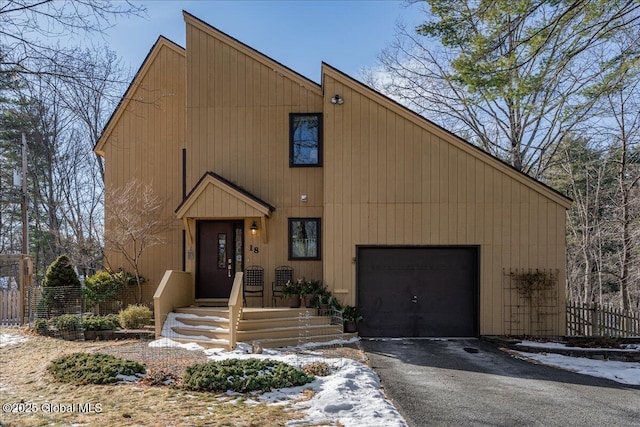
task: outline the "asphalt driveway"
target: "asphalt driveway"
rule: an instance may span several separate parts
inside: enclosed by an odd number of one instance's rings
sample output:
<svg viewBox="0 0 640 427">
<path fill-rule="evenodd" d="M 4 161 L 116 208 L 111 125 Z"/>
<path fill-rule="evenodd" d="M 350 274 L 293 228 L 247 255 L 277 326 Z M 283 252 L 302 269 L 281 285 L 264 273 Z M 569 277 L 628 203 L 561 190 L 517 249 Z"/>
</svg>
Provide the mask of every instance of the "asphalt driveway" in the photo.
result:
<svg viewBox="0 0 640 427">
<path fill-rule="evenodd" d="M 640 388 L 519 360 L 500 350 L 493 344 L 479 339 L 415 339 L 371 340 L 362 339 L 361 345 L 381 379 L 386 393 L 411 427 L 440 426 L 640 426 Z"/>
</svg>

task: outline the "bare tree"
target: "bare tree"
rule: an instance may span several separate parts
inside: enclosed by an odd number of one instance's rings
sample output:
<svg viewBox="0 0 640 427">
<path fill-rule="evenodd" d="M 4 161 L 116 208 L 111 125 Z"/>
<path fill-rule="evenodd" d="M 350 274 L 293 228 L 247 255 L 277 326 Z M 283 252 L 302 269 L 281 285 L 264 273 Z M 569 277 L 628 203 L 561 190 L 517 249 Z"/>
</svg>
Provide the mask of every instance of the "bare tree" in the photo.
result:
<svg viewBox="0 0 640 427">
<path fill-rule="evenodd" d="M 109 253 L 120 254 L 132 269 L 136 279 L 138 292 L 136 302 L 140 303 L 142 299 L 142 286 L 143 276 L 140 268 L 141 260 L 146 249 L 153 246 L 163 244 L 167 241 L 166 234 L 170 230 L 172 219 L 163 215 L 163 204 L 150 185 L 135 179 L 120 187 L 107 189 L 105 193 L 105 220 L 108 231 L 105 235 L 105 256 L 107 265 L 109 265 Z"/>
<path fill-rule="evenodd" d="M 605 64 L 585 61 L 585 52 L 606 43 L 611 36 L 621 29 L 630 28 L 637 32 L 640 24 L 640 4 L 635 1 L 594 1 L 578 0 L 567 2 L 540 1 L 496 2 L 474 2 L 451 0 L 426 0 L 431 9 L 426 13 L 426 22 L 416 28 L 399 27 L 395 42 L 381 53 L 382 78 L 378 80 L 378 88 L 419 112 L 472 140 L 487 151 L 511 164 L 515 168 L 540 179 L 552 164 L 560 143 L 585 117 L 596 97 L 585 95 L 593 79 L 603 71 Z M 631 44 L 626 50 L 637 57 L 639 53 Z M 366 79 L 375 83 L 371 75 Z"/>
<path fill-rule="evenodd" d="M 9 0 L 0 2 L 0 73 L 19 73 L 25 75 L 53 75 L 71 78 L 77 77 L 75 66 L 82 57 L 77 55 L 82 53 L 76 49 L 62 47 L 76 37 L 89 37 L 96 34 L 100 34 L 113 25 L 118 18 L 144 15 L 145 7 L 135 5 L 128 1 L 113 2 L 106 0 Z"/>
<path fill-rule="evenodd" d="M 616 189 L 612 203 L 613 219 L 617 227 L 616 239 L 619 246 L 617 264 L 622 308 L 629 309 L 631 305 L 630 292 L 638 278 L 637 272 L 640 267 L 640 256 L 637 252 L 640 213 L 637 200 L 640 193 L 638 189 L 640 181 L 640 80 L 636 77 L 640 71 L 626 69 L 621 71 L 617 78 L 612 84 L 612 88 L 603 101 L 610 115 L 612 125 L 602 133 L 610 138 L 616 166 Z"/>
</svg>

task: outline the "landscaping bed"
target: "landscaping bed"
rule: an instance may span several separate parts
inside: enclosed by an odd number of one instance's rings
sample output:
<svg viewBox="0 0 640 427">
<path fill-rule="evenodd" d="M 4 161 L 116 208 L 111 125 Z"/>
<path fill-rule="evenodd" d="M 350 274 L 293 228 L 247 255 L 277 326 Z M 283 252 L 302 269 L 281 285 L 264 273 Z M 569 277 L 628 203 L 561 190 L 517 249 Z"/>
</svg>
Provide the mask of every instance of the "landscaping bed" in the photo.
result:
<svg viewBox="0 0 640 427">
<path fill-rule="evenodd" d="M 55 426 L 81 425 L 156 426 L 163 425 L 224 426 L 232 425 L 245 426 L 269 425 L 284 426 L 287 421 L 300 417 L 287 405 L 269 405 L 252 401 L 249 396 L 237 396 L 221 393 L 207 393 L 184 390 L 176 386 L 163 385 L 167 379 L 174 379 L 165 384 L 177 384 L 182 378 L 185 368 L 196 363 L 206 362 L 206 356 L 201 351 L 191 351 L 180 348 L 154 348 L 148 346 L 149 340 L 108 341 L 68 341 L 21 332 L 28 340 L 0 348 L 0 358 L 2 365 L 0 372 L 0 400 L 3 405 L 14 404 L 16 412 L 1 412 L 0 417 L 2 427 L 15 427 L 40 425 Z M 139 382 L 114 385 L 78 385 L 56 381 L 46 369 L 54 359 L 77 352 L 110 354 L 126 360 L 132 360 L 145 364 L 150 378 Z M 2 332 L 17 333 L 16 329 L 3 329 Z"/>
</svg>

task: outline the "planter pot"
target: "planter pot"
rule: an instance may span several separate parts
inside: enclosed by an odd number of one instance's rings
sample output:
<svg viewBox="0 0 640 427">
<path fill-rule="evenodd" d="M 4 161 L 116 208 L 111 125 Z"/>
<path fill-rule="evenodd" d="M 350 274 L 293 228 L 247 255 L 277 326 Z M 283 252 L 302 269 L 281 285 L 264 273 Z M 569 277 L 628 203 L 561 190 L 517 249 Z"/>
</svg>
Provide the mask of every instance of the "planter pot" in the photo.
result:
<svg viewBox="0 0 640 427">
<path fill-rule="evenodd" d="M 60 330 L 60 335 L 63 340 L 72 341 L 73 341 L 77 340 L 78 336 L 78 331 L 72 330 Z"/>
<path fill-rule="evenodd" d="M 313 308 L 315 304 L 314 304 L 316 297 L 316 295 L 305 295 L 304 298 L 304 303 L 306 308 Z"/>
<path fill-rule="evenodd" d="M 97 338 L 101 340 L 113 340 L 115 337 L 115 332 L 112 330 L 99 330 L 101 331 L 96 331 L 97 333 Z"/>
<path fill-rule="evenodd" d="M 345 321 L 344 324 L 344 332 L 347 333 L 353 333 L 357 332 L 357 323 L 354 321 Z"/>
<path fill-rule="evenodd" d="M 301 300 L 299 296 L 292 296 L 288 297 L 288 306 L 291 308 L 299 308 L 301 304 Z"/>
<path fill-rule="evenodd" d="M 329 314 L 329 304 L 320 304 L 319 307 L 319 314 L 324 316 Z"/>
<path fill-rule="evenodd" d="M 85 340 L 90 341 L 95 341 L 97 337 L 97 331 L 95 330 L 85 330 L 84 333 Z"/>
</svg>

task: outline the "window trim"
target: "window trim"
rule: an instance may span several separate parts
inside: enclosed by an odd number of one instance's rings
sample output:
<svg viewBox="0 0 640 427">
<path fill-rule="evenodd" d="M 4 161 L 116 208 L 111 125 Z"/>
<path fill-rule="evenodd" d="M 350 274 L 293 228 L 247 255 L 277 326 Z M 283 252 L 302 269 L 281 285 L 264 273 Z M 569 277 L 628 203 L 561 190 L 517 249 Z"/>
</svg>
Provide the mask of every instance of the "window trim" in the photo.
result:
<svg viewBox="0 0 640 427">
<path fill-rule="evenodd" d="M 297 217 L 295 218 L 288 218 L 288 225 L 287 229 L 288 235 L 288 260 L 321 260 L 322 243 L 321 240 L 321 217 Z M 303 256 L 293 257 L 292 224 L 295 221 L 303 221 L 307 222 L 314 221 L 316 224 L 317 241 L 316 246 L 316 252 L 317 252 L 315 256 Z"/>
<path fill-rule="evenodd" d="M 323 163 L 323 128 L 322 113 L 289 113 L 289 168 L 298 167 L 322 167 Z M 294 117 L 304 117 L 316 117 L 318 121 L 318 160 L 316 163 L 308 164 L 300 164 L 294 162 Z"/>
</svg>

